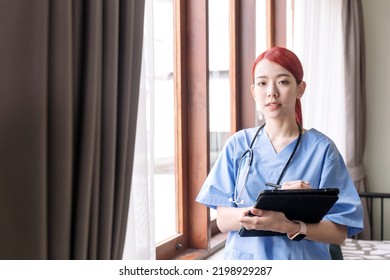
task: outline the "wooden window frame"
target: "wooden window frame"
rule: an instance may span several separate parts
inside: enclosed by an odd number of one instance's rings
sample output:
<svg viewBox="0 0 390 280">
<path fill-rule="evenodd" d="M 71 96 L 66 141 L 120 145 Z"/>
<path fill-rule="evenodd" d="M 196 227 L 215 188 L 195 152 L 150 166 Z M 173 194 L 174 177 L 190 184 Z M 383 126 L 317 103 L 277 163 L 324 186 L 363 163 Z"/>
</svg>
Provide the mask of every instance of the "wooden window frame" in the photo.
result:
<svg viewBox="0 0 390 280">
<path fill-rule="evenodd" d="M 287 32 L 286 27 L 286 0 L 267 0 L 267 30 L 268 28 L 267 37 L 267 48 L 275 46 L 281 46 L 285 47 L 287 39 L 286 32 Z"/>
<path fill-rule="evenodd" d="M 195 199 L 209 171 L 209 125 L 208 98 L 209 80 L 208 57 L 208 0 L 174 0 L 175 58 L 174 80 L 175 86 L 175 156 L 178 220 L 177 224 L 178 234 L 158 245 L 156 249 L 156 259 L 203 259 L 224 246 L 226 235 L 219 232 L 215 220 L 210 221 L 208 208 L 196 202 Z M 256 56 L 255 49 L 255 0 L 229 0 L 230 10 L 230 69 L 229 73 L 231 86 L 231 133 L 255 125 L 255 107 L 250 91 L 250 86 L 252 82 L 251 71 L 252 64 Z M 285 18 L 283 36 L 283 20 L 278 19 L 286 0 L 267 0 L 267 18 L 269 34 L 267 41 L 269 46 L 285 42 Z"/>
</svg>

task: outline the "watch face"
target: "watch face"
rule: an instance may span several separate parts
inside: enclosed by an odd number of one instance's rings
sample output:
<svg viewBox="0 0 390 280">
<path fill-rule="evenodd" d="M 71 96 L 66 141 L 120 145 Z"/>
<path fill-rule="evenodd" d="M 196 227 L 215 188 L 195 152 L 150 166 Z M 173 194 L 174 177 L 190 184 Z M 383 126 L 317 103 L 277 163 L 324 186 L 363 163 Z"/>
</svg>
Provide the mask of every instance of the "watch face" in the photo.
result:
<svg viewBox="0 0 390 280">
<path fill-rule="evenodd" d="M 304 234 L 300 234 L 296 235 L 293 239 L 295 241 L 299 241 L 305 238 L 307 236 Z"/>
</svg>

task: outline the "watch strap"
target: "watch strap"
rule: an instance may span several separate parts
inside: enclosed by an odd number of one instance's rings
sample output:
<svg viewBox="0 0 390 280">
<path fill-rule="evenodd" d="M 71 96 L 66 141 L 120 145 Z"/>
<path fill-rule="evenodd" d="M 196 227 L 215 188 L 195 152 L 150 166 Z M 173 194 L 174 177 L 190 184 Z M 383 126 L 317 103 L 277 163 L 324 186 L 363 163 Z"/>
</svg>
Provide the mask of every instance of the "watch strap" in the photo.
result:
<svg viewBox="0 0 390 280">
<path fill-rule="evenodd" d="M 292 235 L 288 234 L 287 235 L 287 236 L 290 240 L 299 241 L 305 238 L 307 234 L 307 227 L 305 223 L 301 221 L 295 221 L 295 220 L 292 222 L 299 223 L 300 227 L 300 230 L 296 233 Z"/>
</svg>

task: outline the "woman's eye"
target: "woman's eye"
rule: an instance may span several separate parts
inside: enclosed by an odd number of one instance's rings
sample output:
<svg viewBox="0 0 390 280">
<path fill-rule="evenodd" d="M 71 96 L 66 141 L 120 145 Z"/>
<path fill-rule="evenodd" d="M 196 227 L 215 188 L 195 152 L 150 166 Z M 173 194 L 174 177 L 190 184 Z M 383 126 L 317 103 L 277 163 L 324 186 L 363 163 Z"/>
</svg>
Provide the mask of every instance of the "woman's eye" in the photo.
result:
<svg viewBox="0 0 390 280">
<path fill-rule="evenodd" d="M 267 83 L 263 82 L 258 82 L 257 85 L 259 86 L 263 86 Z"/>
<path fill-rule="evenodd" d="M 283 81 L 279 81 L 279 84 L 285 85 L 289 84 L 289 81 L 285 80 L 281 80 Z"/>
</svg>

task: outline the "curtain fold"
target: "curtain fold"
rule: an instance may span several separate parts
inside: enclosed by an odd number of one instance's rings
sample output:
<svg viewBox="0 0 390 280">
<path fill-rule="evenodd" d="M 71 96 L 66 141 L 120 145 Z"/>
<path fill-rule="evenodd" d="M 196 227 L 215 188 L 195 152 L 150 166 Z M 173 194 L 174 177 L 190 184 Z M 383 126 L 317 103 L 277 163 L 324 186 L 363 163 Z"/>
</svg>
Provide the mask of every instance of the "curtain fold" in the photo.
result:
<svg viewBox="0 0 390 280">
<path fill-rule="evenodd" d="M 358 191 L 363 192 L 368 190 L 368 181 L 363 162 L 365 142 L 366 124 L 365 95 L 365 69 L 364 32 L 361 0 L 330 0 L 324 1 L 294 0 L 294 19 L 292 47 L 301 59 L 305 70 L 305 78 L 309 83 L 302 102 L 304 122 L 307 127 L 313 126 L 325 133 L 333 139 L 344 158 L 353 181 Z M 365 230 L 358 237 L 371 239 L 370 223 L 368 219 L 370 210 L 367 202 L 363 199 L 363 205 L 365 213 Z M 326 120 L 322 117 L 326 115 Z"/>
<path fill-rule="evenodd" d="M 336 144 L 341 154 L 345 159 L 345 148 L 346 142 L 345 135 L 345 116 L 344 77 L 343 48 L 341 8 L 342 3 L 338 0 L 315 1 L 307 0 L 294 0 L 294 16 L 292 46 L 290 46 L 296 53 L 301 60 L 305 72 L 304 79 L 307 83 L 306 91 L 302 99 L 302 104 L 303 122 L 306 129 L 315 128 L 329 136 Z"/>
<path fill-rule="evenodd" d="M 45 55 L 48 60 L 47 65 L 33 71 L 43 71 L 48 87 L 46 93 L 47 101 L 43 100 L 47 107 L 47 114 L 44 120 L 47 124 L 46 133 L 47 159 L 46 168 L 47 183 L 46 187 L 47 197 L 47 208 L 48 226 L 47 230 L 48 234 L 47 255 L 41 258 L 61 259 L 70 257 L 71 228 L 72 200 L 72 180 L 73 172 L 72 168 L 73 152 L 73 116 L 74 110 L 72 106 L 73 96 L 73 78 L 71 70 L 73 66 L 72 55 L 72 32 L 71 28 L 72 6 L 70 1 L 52 1 L 49 6 L 46 0 L 44 4 L 47 8 L 48 16 L 47 35 L 48 43 Z M 19 95 L 20 93 L 11 89 L 12 94 Z M 32 34 L 38 34 L 37 30 L 31 30 Z M 23 167 L 20 172 L 27 172 Z M 38 93 L 31 91 L 32 96 Z M 17 53 L 10 53 L 11 57 Z M 36 161 L 44 161 L 43 158 Z M 27 77 L 21 80 L 26 81 Z M 18 147 L 9 147 L 13 149 Z"/>
<path fill-rule="evenodd" d="M 362 7 L 361 0 L 343 0 L 342 10 L 344 45 L 345 79 L 346 121 L 346 162 L 352 178 L 359 192 L 364 192 L 368 191 L 368 181 L 363 162 L 366 134 L 366 119 L 365 98 L 366 94 L 365 79 L 365 62 L 364 31 Z M 367 201 L 363 201 L 365 217 L 365 230 L 360 234 L 358 238 L 371 239 L 371 226 L 368 219 L 370 210 Z"/>
<path fill-rule="evenodd" d="M 148 260 L 156 258 L 155 234 L 154 189 L 154 121 L 155 86 L 154 79 L 155 75 L 154 60 L 154 43 L 153 0 L 145 0 L 145 11 L 141 79 L 137 121 L 137 130 L 136 138 L 130 202 L 130 206 L 128 218 L 128 227 L 126 232 L 125 247 L 123 259 L 136 260 Z"/>
<path fill-rule="evenodd" d="M 0 134 L 0 226 L 0 259 L 122 259 L 130 195 L 137 114 L 142 47 L 144 0 L 36 0 L 0 0 Z"/>
<path fill-rule="evenodd" d="M 139 103 L 137 123 L 137 130 L 134 159 L 133 176 L 132 181 L 130 206 L 128 218 L 128 228 L 126 232 L 125 248 L 124 252 L 123 259 L 134 260 L 146 260 L 155 259 L 156 251 L 155 245 L 154 208 L 153 184 L 154 180 L 153 171 L 153 152 L 151 144 L 153 142 L 152 131 L 149 125 L 153 125 L 150 113 L 152 113 L 151 106 L 148 101 L 151 93 L 145 86 L 147 82 L 143 81 L 141 85 L 141 93 Z"/>
<path fill-rule="evenodd" d="M 135 140 L 137 121 L 137 112 L 139 95 L 141 63 L 142 59 L 143 26 L 145 1 L 131 0 L 133 1 L 120 1 L 120 33 L 124 35 L 120 40 L 120 46 L 119 51 L 122 62 L 119 68 L 120 73 L 119 78 L 119 92 L 130 93 L 125 96 L 123 94 L 119 101 L 120 106 L 119 110 L 124 114 L 123 120 L 128 120 L 128 123 L 119 123 L 123 128 L 124 133 L 127 126 L 126 142 L 122 142 L 122 150 L 125 158 L 120 157 L 122 151 L 117 151 L 117 158 L 122 160 L 123 165 L 127 168 L 119 169 L 116 177 L 124 180 L 121 181 L 122 187 L 115 188 L 121 191 L 115 191 L 115 201 L 119 202 L 114 209 L 114 243 L 113 258 L 122 258 L 124 244 L 126 235 L 127 219 L 129 208 L 130 190 L 132 175 Z"/>
<path fill-rule="evenodd" d="M 47 54 L 48 50 L 47 29 L 48 14 L 47 1 L 10 1 L 0 0 L 0 132 L 0 259 L 20 259 L 43 258 L 47 257 L 47 181 L 47 165 L 46 161 L 47 155 L 47 93 Z"/>
</svg>

